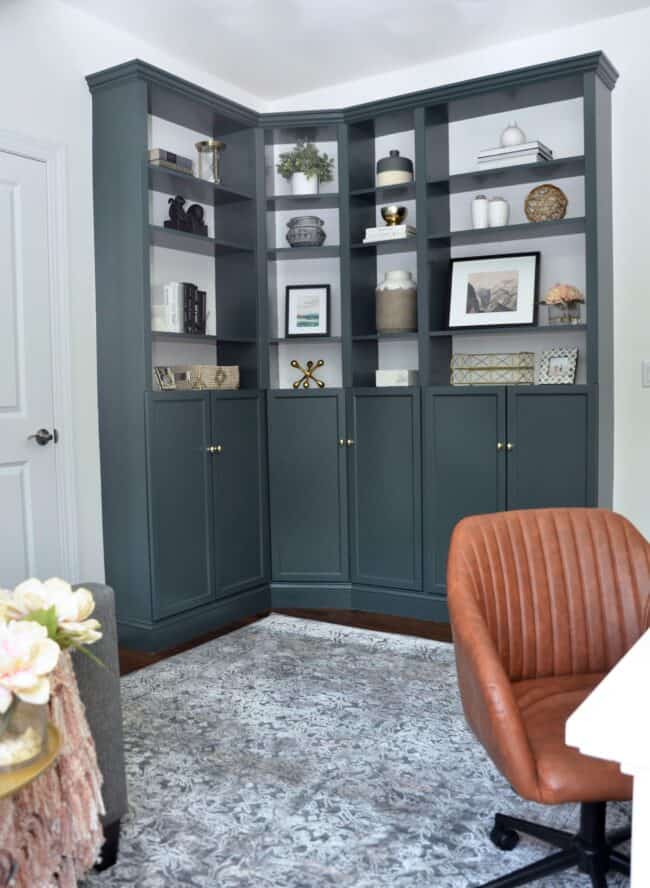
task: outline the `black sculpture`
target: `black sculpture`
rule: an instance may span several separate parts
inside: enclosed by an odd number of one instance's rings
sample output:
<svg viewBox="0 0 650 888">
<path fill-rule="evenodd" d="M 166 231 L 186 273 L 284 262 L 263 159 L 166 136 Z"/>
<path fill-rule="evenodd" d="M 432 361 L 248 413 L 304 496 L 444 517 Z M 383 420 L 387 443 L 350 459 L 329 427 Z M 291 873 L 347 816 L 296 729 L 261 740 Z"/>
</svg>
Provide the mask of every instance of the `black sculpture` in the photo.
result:
<svg viewBox="0 0 650 888">
<path fill-rule="evenodd" d="M 207 236 L 208 231 L 207 226 L 203 221 L 204 215 L 204 209 L 198 204 L 191 204 L 187 210 L 183 209 L 186 202 L 184 197 L 178 195 L 173 198 L 169 198 L 168 202 L 169 206 L 169 219 L 164 222 L 164 227 L 184 232 L 205 236 Z"/>
</svg>

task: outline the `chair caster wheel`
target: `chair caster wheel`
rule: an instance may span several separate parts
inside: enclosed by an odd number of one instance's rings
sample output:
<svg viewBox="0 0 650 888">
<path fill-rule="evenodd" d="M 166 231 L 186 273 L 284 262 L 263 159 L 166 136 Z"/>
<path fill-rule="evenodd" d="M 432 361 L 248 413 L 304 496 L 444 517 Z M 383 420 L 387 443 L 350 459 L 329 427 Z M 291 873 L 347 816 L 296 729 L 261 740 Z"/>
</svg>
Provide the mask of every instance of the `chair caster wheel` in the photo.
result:
<svg viewBox="0 0 650 888">
<path fill-rule="evenodd" d="M 516 831 L 495 825 L 490 832 L 490 838 L 495 846 L 504 851 L 511 851 L 518 845 L 520 836 Z"/>
</svg>

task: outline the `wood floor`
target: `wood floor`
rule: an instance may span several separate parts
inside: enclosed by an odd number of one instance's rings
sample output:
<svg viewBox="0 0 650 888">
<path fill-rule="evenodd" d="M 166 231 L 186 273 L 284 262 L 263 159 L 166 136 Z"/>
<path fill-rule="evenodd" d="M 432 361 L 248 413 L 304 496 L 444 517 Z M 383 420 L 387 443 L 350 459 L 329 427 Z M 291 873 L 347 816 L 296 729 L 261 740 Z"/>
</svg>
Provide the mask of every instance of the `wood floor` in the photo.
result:
<svg viewBox="0 0 650 888">
<path fill-rule="evenodd" d="M 305 619 L 313 619 L 353 627 L 420 637 L 445 642 L 452 642 L 450 624 L 347 610 L 274 609 L 274 612 Z M 264 612 L 202 636 L 190 642 L 161 652 L 151 653 L 124 649 L 120 649 L 120 670 L 123 675 L 160 661 L 241 628 L 267 616 L 269 612 Z"/>
</svg>

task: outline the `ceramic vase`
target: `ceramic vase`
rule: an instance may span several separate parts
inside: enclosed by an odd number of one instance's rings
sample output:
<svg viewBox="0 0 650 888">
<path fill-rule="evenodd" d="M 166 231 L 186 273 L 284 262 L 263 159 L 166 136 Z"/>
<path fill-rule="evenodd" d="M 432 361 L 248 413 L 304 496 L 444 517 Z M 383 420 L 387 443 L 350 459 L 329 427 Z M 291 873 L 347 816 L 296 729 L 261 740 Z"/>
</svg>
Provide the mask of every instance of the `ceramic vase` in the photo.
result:
<svg viewBox="0 0 650 888">
<path fill-rule="evenodd" d="M 319 190 L 319 181 L 318 176 L 307 177 L 306 173 L 298 172 L 294 172 L 291 177 L 291 186 L 293 195 L 299 195 L 318 194 Z"/>
<path fill-rule="evenodd" d="M 0 718 L 0 772 L 5 772 L 24 767 L 39 758 L 46 740 L 47 722 L 47 706 L 27 703 L 15 697 L 10 706 Z"/>
<path fill-rule="evenodd" d="M 500 197 L 494 197 L 489 200 L 488 215 L 488 221 L 489 227 L 501 227 L 508 225 L 510 207 L 508 201 Z"/>
<path fill-rule="evenodd" d="M 386 271 L 383 280 L 376 289 L 376 328 L 378 333 L 390 333 L 413 332 L 417 330 L 417 289 L 416 284 L 411 273 L 403 270 Z"/>
<path fill-rule="evenodd" d="M 489 200 L 483 195 L 477 195 L 472 202 L 472 223 L 474 229 L 483 229 L 488 227 L 488 212 Z"/>
<path fill-rule="evenodd" d="M 287 222 L 288 230 L 286 238 L 291 247 L 321 247 L 326 238 L 326 234 L 323 228 L 324 221 L 318 217 L 309 215 L 305 216 L 293 217 Z"/>
<path fill-rule="evenodd" d="M 414 168 L 413 163 L 409 158 L 401 157 L 398 150 L 394 149 L 389 151 L 389 155 L 379 160 L 376 166 L 376 184 L 380 187 L 409 183 L 413 181 Z"/>
<path fill-rule="evenodd" d="M 501 138 L 501 146 L 506 147 L 510 147 L 525 143 L 526 139 L 525 133 L 517 125 L 515 120 L 509 122 L 506 128 L 502 131 Z"/>
</svg>

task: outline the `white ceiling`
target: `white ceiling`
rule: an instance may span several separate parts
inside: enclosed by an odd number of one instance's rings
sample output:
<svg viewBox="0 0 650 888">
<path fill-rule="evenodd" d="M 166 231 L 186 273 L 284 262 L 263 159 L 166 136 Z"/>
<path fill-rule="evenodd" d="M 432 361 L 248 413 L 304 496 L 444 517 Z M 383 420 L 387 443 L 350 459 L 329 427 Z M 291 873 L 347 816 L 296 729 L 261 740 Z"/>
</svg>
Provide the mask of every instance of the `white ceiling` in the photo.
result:
<svg viewBox="0 0 650 888">
<path fill-rule="evenodd" d="M 263 99 L 274 99 L 499 43 L 649 6 L 650 0 L 438 0 L 268 0 L 67 0 L 67 2 L 155 45 L 209 73 Z"/>
</svg>

